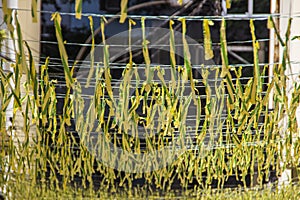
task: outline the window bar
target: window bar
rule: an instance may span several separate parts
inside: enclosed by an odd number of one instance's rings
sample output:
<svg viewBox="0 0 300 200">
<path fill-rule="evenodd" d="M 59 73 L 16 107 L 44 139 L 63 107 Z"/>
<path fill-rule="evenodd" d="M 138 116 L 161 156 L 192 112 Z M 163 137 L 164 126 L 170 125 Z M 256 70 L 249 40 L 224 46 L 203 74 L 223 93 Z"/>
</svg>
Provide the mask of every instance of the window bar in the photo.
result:
<svg viewBox="0 0 300 200">
<path fill-rule="evenodd" d="M 253 0 L 248 0 L 248 13 L 246 13 L 250 16 L 254 15 L 253 14 Z"/>
</svg>

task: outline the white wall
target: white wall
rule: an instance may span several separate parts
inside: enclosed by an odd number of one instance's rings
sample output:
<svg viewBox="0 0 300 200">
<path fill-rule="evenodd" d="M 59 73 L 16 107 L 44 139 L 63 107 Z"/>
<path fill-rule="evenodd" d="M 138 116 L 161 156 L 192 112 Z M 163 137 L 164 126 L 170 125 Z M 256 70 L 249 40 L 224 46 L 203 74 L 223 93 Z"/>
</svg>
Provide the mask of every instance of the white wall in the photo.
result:
<svg viewBox="0 0 300 200">
<path fill-rule="evenodd" d="M 33 24 L 30 10 L 31 8 L 31 1 L 29 0 L 18 0 L 18 8 L 23 10 L 18 10 L 18 17 L 21 27 L 23 38 L 25 40 L 28 42 L 32 52 L 38 62 L 40 47 L 39 39 L 40 41 L 40 14 L 38 11 L 38 22 Z M 40 4 L 41 0 L 38 0 L 38 10 L 40 10 Z"/>
<path fill-rule="evenodd" d="M 27 41 L 30 47 L 36 62 L 36 68 L 38 69 L 39 56 L 40 46 L 39 40 L 40 40 L 40 14 L 38 11 L 38 23 L 32 23 L 31 10 L 31 0 L 7 0 L 7 4 L 8 8 L 14 9 L 18 14 L 18 19 L 21 27 L 23 39 Z M 16 129 L 13 133 L 14 139 L 18 138 L 21 142 L 24 136 L 22 129 L 23 125 L 23 118 L 21 112 L 16 112 L 16 123 L 15 125 Z M 9 39 L 4 41 L 3 47 L 1 51 L 3 55 L 15 60 L 14 51 L 14 46 L 12 40 Z M 9 119 L 13 116 L 12 109 L 13 111 L 13 101 L 11 101 L 6 112 L 6 120 L 7 118 L 6 128 L 8 128 L 12 125 Z M 13 71 L 9 63 L 4 67 L 8 70 Z M 32 135 L 36 132 L 33 125 L 30 131 Z M 25 80 L 25 73 L 21 78 L 21 85 Z M 25 90 L 22 86 L 21 93 L 25 94 Z M 3 14 L 1 8 L 0 16 L 3 20 Z M 0 29 L 6 29 L 5 23 Z M 40 0 L 39 1 L 38 10 L 40 10 Z M 0 5 L 2 6 L 2 1 L 0 1 Z M 15 39 L 17 36 L 15 33 Z"/>
<path fill-rule="evenodd" d="M 300 36 L 300 18 L 293 16 L 299 15 L 300 11 L 300 1 L 298 0 L 281 0 L 281 14 L 282 16 L 280 20 L 280 27 L 281 31 L 280 31 L 283 38 L 285 38 L 285 34 L 287 27 L 288 22 L 288 18 L 291 17 L 293 18 L 291 29 L 291 38 L 295 36 Z M 286 73 L 288 74 L 290 79 L 289 79 L 287 91 L 289 92 L 293 89 L 293 85 L 295 82 L 300 83 L 299 74 L 300 76 L 300 40 L 294 40 L 292 41 L 291 41 L 289 45 L 290 45 L 289 53 L 291 62 L 291 69 L 288 68 Z M 298 107 L 297 114 L 297 119 L 299 125 L 300 123 L 300 110 Z M 281 47 L 280 52 L 284 51 Z"/>
<path fill-rule="evenodd" d="M 280 12 L 279 26 L 280 34 L 283 40 L 285 40 L 285 34 L 287 29 L 288 23 L 289 18 L 292 17 L 293 19 L 291 27 L 291 38 L 297 35 L 300 35 L 300 19 L 293 16 L 299 15 L 300 11 L 300 0 L 272 0 L 271 3 L 274 9 L 270 11 L 275 11 L 276 4 L 278 4 Z M 294 40 L 289 43 L 290 48 L 288 54 L 290 55 L 291 65 L 291 69 L 288 68 L 286 71 L 286 74 L 289 78 L 287 86 L 287 90 L 289 97 L 289 101 L 291 98 L 291 94 L 295 82 L 300 83 L 299 74 L 300 76 L 300 40 Z M 279 61 L 280 64 L 283 54 L 283 47 L 279 44 L 279 50 L 275 50 L 274 46 L 276 42 L 274 42 L 274 31 L 271 31 L 270 57 L 270 62 L 275 62 Z M 293 178 L 294 169 L 286 169 L 283 173 L 279 181 L 280 184 L 283 184 Z M 298 125 L 300 125 L 300 108 L 298 107 L 296 115 Z M 279 60 L 273 59 L 273 57 L 277 52 L 279 55 Z M 283 119 L 282 124 L 283 126 L 287 126 L 287 119 Z M 298 134 L 293 136 L 294 138 L 299 137 L 300 132 L 298 128 Z"/>
</svg>

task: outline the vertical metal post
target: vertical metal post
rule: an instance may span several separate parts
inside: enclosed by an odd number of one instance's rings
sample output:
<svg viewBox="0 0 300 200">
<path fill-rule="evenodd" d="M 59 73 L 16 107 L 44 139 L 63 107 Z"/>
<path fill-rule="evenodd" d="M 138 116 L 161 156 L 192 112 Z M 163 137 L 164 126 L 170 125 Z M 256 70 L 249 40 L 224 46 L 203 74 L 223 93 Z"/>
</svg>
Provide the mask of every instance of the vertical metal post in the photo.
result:
<svg viewBox="0 0 300 200">
<path fill-rule="evenodd" d="M 253 14 L 253 9 L 254 5 L 253 7 L 254 3 L 253 5 L 253 0 L 248 0 L 248 13 L 246 13 L 250 16 L 254 15 Z"/>
</svg>

